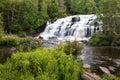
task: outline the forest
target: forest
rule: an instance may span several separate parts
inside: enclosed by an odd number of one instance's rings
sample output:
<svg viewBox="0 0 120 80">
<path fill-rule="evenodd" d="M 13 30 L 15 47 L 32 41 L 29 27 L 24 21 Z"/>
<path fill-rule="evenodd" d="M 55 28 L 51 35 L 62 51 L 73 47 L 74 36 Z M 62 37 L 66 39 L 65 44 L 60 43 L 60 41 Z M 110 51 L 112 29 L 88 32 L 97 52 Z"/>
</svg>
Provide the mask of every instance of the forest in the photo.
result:
<svg viewBox="0 0 120 80">
<path fill-rule="evenodd" d="M 82 80 L 81 75 L 85 73 L 86 72 L 90 72 L 90 69 L 84 69 L 82 68 L 83 64 L 82 60 L 77 59 L 78 55 L 82 53 L 82 49 L 84 48 L 84 45 L 76 41 L 71 42 L 67 40 L 66 44 L 60 43 L 60 45 L 56 45 L 54 49 L 43 47 L 40 46 L 41 40 L 39 39 L 34 39 L 35 36 L 44 31 L 46 24 L 48 21 L 52 23 L 56 21 L 57 19 L 62 18 L 69 16 L 76 15 L 81 15 L 94 14 L 98 17 L 94 21 L 94 25 L 96 26 L 100 25 L 97 23 L 101 20 L 103 24 L 102 27 L 102 31 L 100 31 L 91 36 L 91 39 L 86 43 L 90 45 L 90 46 L 97 47 L 103 47 L 107 46 L 114 47 L 120 46 L 120 0 L 0 0 L 0 50 L 4 47 L 7 49 L 7 47 L 12 47 L 13 52 L 12 52 L 11 56 L 10 56 L 1 62 L 3 58 L 2 59 L 3 55 L 7 56 L 9 55 L 5 54 L 0 51 L 0 80 Z M 100 79 L 97 80 L 120 80 L 119 76 L 120 72 L 116 75 L 111 77 L 111 75 L 99 75 Z"/>
<path fill-rule="evenodd" d="M 119 41 L 120 27 L 119 21 L 120 7 L 120 1 L 118 0 L 79 0 L 73 1 L 75 0 L 2 0 L 4 1 L 0 1 L 0 24 L 0 29 L 4 31 L 4 32 L 9 34 L 10 33 L 20 35 L 18 36 L 32 35 L 38 32 L 43 30 L 47 21 L 52 21 L 52 22 L 59 18 L 71 15 L 84 14 L 96 14 L 98 15 L 98 19 L 96 20 L 102 20 L 103 22 L 103 32 L 104 36 L 98 35 L 99 40 L 97 40 L 97 42 L 95 37 L 90 43 L 94 44 L 92 45 L 97 45 L 99 44 L 101 46 L 114 45 L 112 46 L 120 45 Z M 107 38 L 103 40 L 105 42 L 101 44 L 98 41 L 105 37 Z M 114 36 L 114 40 L 112 40 L 113 38 Z M 92 42 L 95 41 L 95 43 Z M 105 36 L 107 35 L 108 37 Z M 108 41 L 109 39 L 109 43 Z"/>
<path fill-rule="evenodd" d="M 31 34 L 35 33 L 35 30 L 39 27 L 46 23 L 46 22 L 50 20 L 50 21 L 54 20 L 53 21 L 61 17 L 64 17 L 68 15 L 81 14 L 91 14 L 96 13 L 97 6 L 96 5 L 97 3 L 93 0 L 80 0 L 76 1 L 70 0 L 34 0 L 5 0 L 0 2 L 0 11 L 2 18 L 1 22 L 3 22 L 3 27 L 6 33 L 11 33 L 23 35 L 21 34 Z"/>
</svg>

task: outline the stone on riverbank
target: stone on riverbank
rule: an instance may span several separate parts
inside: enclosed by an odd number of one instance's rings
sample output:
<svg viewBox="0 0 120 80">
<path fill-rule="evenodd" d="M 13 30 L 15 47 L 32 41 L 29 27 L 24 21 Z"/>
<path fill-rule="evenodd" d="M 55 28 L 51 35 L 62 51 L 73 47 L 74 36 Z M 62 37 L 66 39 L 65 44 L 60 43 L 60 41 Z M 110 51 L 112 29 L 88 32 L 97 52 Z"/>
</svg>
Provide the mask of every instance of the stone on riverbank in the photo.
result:
<svg viewBox="0 0 120 80">
<path fill-rule="evenodd" d="M 110 71 L 105 67 L 100 66 L 99 68 L 103 73 L 107 75 L 111 75 Z"/>
<path fill-rule="evenodd" d="M 90 73 L 86 72 L 85 73 L 81 75 L 82 80 L 101 80 L 101 78 L 94 73 Z"/>
<path fill-rule="evenodd" d="M 11 50 L 9 51 L 15 52 L 17 49 L 14 47 L 13 47 L 9 49 Z"/>
<path fill-rule="evenodd" d="M 106 75 L 110 77 L 114 80 L 115 78 L 115 76 L 114 75 L 110 73 L 109 69 L 105 68 L 107 67 L 100 67 L 102 66 L 99 67 L 102 72 Z"/>
<path fill-rule="evenodd" d="M 92 67 L 88 64 L 83 64 L 83 68 L 86 69 L 90 69 Z"/>
<path fill-rule="evenodd" d="M 115 67 L 110 66 L 108 67 L 111 72 L 115 72 Z"/>
</svg>

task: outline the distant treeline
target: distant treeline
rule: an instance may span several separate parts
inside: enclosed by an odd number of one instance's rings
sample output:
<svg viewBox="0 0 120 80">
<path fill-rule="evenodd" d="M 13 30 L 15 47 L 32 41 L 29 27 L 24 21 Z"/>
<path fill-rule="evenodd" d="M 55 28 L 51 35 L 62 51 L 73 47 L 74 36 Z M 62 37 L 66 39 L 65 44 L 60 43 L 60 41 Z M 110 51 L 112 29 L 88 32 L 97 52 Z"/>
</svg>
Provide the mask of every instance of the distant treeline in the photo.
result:
<svg viewBox="0 0 120 80">
<path fill-rule="evenodd" d="M 37 29 L 48 21 L 48 20 L 53 21 L 61 17 L 64 17 L 69 15 L 82 14 L 104 14 L 104 16 L 110 17 L 114 17 L 119 15 L 120 7 L 120 0 L 1 0 L 0 3 L 0 16 L 1 14 L 0 21 L 0 26 L 2 26 L 5 32 L 8 33 L 12 33 L 22 35 L 31 34 L 35 33 L 36 28 Z M 109 22 L 112 24 L 113 21 Z M 113 15 L 115 15 L 116 16 L 111 16 Z M 110 20 L 109 18 L 108 20 Z M 107 21 L 106 19 L 105 21 Z"/>
</svg>

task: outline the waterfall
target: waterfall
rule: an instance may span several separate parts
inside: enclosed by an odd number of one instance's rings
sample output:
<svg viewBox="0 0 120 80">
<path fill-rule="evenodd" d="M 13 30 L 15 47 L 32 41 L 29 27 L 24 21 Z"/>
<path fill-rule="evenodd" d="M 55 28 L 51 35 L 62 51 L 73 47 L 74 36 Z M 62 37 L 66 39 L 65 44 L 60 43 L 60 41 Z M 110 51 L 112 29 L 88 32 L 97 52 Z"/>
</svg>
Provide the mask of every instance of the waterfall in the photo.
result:
<svg viewBox="0 0 120 80">
<path fill-rule="evenodd" d="M 57 20 L 53 23 L 48 22 L 45 30 L 42 34 L 41 32 L 39 36 L 41 36 L 45 39 L 47 39 L 51 37 L 55 37 L 59 40 L 81 40 L 79 41 L 84 40 L 88 40 L 92 37 L 90 36 L 97 32 L 102 30 L 102 24 L 101 22 L 97 23 L 99 24 L 98 26 L 94 26 L 94 21 L 97 17 L 96 15 L 92 14 L 90 15 L 80 15 L 70 16 L 63 18 L 61 18 Z"/>
</svg>

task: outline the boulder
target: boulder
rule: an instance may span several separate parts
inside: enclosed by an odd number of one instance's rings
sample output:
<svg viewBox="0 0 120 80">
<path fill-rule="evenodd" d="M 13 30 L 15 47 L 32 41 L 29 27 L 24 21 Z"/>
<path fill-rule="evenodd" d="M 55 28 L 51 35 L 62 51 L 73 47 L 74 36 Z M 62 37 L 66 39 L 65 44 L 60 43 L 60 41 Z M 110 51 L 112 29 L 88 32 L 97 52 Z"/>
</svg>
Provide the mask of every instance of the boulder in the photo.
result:
<svg viewBox="0 0 120 80">
<path fill-rule="evenodd" d="M 101 80 L 101 78 L 94 73 L 90 73 L 86 72 L 81 75 L 82 80 Z"/>
<path fill-rule="evenodd" d="M 109 69 L 105 68 L 107 67 L 100 67 L 102 66 L 99 67 L 102 72 L 110 77 L 114 80 L 115 78 L 115 76 L 114 75 L 110 73 Z"/>
<path fill-rule="evenodd" d="M 107 75 L 111 75 L 110 71 L 105 67 L 100 66 L 99 68 L 103 73 Z"/>
<path fill-rule="evenodd" d="M 49 37 L 48 39 L 53 40 L 57 40 L 57 37 L 51 36 L 53 37 Z"/>
<path fill-rule="evenodd" d="M 111 72 L 115 72 L 115 67 L 110 66 L 108 67 Z"/>
<path fill-rule="evenodd" d="M 73 23 L 76 22 L 80 21 L 80 17 L 78 16 L 74 17 L 72 17 L 72 21 Z"/>
<path fill-rule="evenodd" d="M 83 68 L 86 69 L 88 69 L 92 67 L 88 64 L 83 64 Z"/>
<path fill-rule="evenodd" d="M 14 52 L 14 51 L 18 50 L 14 47 L 13 47 L 9 49 L 11 50 L 10 51 Z"/>
<path fill-rule="evenodd" d="M 41 36 L 39 36 L 39 39 L 43 40 L 44 38 Z"/>
</svg>

